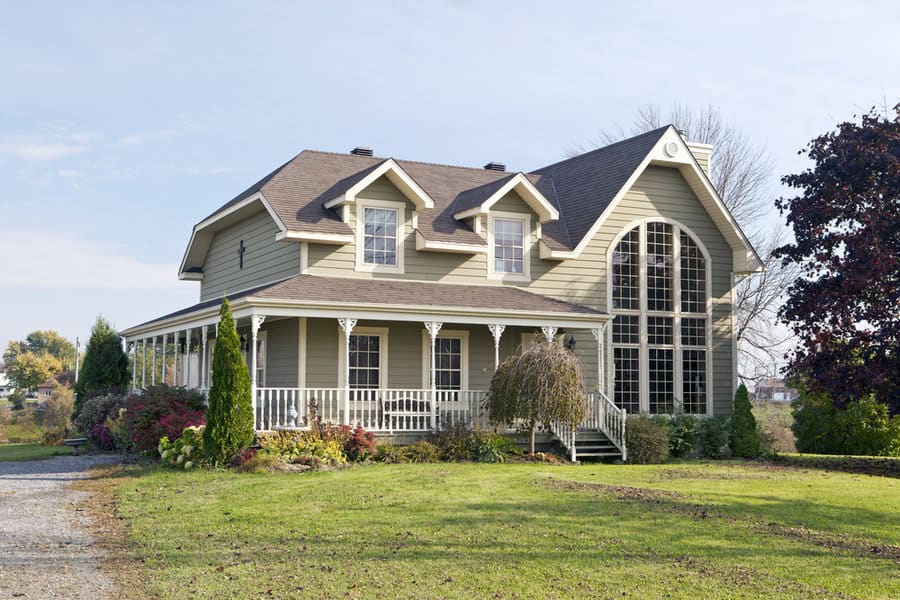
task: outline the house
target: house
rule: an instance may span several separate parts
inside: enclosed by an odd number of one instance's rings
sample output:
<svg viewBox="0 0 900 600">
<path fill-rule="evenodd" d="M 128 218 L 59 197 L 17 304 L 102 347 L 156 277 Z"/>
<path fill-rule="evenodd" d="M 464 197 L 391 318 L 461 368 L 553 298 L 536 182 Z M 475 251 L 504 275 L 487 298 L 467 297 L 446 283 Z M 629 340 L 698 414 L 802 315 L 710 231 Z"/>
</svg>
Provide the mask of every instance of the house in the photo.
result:
<svg viewBox="0 0 900 600">
<path fill-rule="evenodd" d="M 783 402 L 791 403 L 799 396 L 799 392 L 794 388 L 789 387 L 783 378 L 773 377 L 761 379 L 757 384 L 754 391 L 755 400 L 760 401 Z"/>
<path fill-rule="evenodd" d="M 624 454 L 624 418 L 637 412 L 715 415 L 730 413 L 736 382 L 733 295 L 735 276 L 759 270 L 761 261 L 707 178 L 712 147 L 688 142 L 671 125 L 528 172 L 507 172 L 499 162 L 473 168 L 376 157 L 366 147 L 344 154 L 304 150 L 195 225 L 179 268 L 179 278 L 201 282 L 199 303 L 123 331 L 131 352 L 152 353 L 133 374 L 136 388 L 155 382 L 145 368 L 174 351 L 179 385 L 207 388 L 220 299 L 229 296 L 250 373 L 257 431 L 303 424 L 313 410 L 325 420 L 361 425 L 382 435 L 418 435 L 451 420 L 487 424 L 482 404 L 493 372 L 501 360 L 537 338 L 562 343 L 581 356 L 592 413 L 577 433 L 547 424 L 572 455 Z"/>
<path fill-rule="evenodd" d="M 36 390 L 38 401 L 39 403 L 45 401 L 51 397 L 53 390 L 57 383 L 55 378 L 51 377 L 44 382 L 37 386 Z"/>
<path fill-rule="evenodd" d="M 15 386 L 13 382 L 9 380 L 8 376 L 4 372 L 0 372 L 0 397 L 7 397 L 15 390 Z"/>
</svg>

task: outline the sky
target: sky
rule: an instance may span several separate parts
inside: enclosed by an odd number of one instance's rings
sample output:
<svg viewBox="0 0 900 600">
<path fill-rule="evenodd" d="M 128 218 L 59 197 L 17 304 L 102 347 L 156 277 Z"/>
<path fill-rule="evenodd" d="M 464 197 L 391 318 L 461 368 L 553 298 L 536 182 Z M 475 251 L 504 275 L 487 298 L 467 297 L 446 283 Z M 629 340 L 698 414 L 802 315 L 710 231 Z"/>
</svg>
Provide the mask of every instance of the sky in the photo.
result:
<svg viewBox="0 0 900 600">
<path fill-rule="evenodd" d="M 343 152 L 360 145 L 374 148 L 376 155 L 479 167 L 490 161 L 504 162 L 511 171 L 530 170 L 556 161 L 605 130 L 630 123 L 640 105 L 714 107 L 772 155 L 776 168 L 772 176 L 773 201 L 779 193 L 779 176 L 809 167 L 799 151 L 809 140 L 873 106 L 891 106 L 900 101 L 900 4 L 893 2 L 571 2 L 565 1 L 255 2 L 13 2 L 3 2 L 0 47 L 0 345 L 46 328 L 85 342 L 98 314 L 122 329 L 197 302 L 198 283 L 179 281 L 176 274 L 193 225 L 264 175 L 305 148 Z M 774 209 L 767 226 L 784 226 Z"/>
</svg>

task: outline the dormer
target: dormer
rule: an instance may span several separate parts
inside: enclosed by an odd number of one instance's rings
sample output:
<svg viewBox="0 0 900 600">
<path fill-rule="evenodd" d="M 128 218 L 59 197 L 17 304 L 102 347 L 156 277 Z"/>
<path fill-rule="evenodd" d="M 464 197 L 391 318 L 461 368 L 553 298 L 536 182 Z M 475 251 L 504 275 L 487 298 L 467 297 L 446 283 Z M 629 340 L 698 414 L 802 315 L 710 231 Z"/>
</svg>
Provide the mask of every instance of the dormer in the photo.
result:
<svg viewBox="0 0 900 600">
<path fill-rule="evenodd" d="M 385 175 L 418 210 L 434 208 L 434 200 L 392 159 L 387 159 L 381 163 L 358 174 L 355 181 L 346 190 L 324 203 L 324 208 L 335 210 L 340 214 L 342 221 L 348 222 L 348 214 L 344 207 L 357 202 L 357 195 L 381 177 Z"/>
</svg>

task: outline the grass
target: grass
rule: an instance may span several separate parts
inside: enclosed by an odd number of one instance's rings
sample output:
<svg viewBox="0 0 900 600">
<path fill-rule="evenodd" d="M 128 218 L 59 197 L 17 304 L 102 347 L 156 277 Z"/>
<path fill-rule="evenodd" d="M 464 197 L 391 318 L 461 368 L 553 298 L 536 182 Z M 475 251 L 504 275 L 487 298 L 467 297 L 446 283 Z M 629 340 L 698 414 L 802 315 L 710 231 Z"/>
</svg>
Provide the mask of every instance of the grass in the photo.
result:
<svg viewBox="0 0 900 600">
<path fill-rule="evenodd" d="M 375 465 L 338 471 L 306 474 L 254 475 L 202 470 L 179 472 L 155 468 L 131 470 L 117 476 L 115 492 L 151 596 L 208 598 L 231 597 L 555 598 L 572 597 L 659 598 L 900 597 L 900 483 L 897 479 L 771 466 L 693 462 L 658 466 L 580 466 L 444 464 L 430 465 Z"/>
<path fill-rule="evenodd" d="M 55 456 L 72 454 L 72 449 L 66 446 L 45 446 L 37 444 L 0 444 L 0 462 L 15 461 L 22 461 L 49 458 Z"/>
</svg>

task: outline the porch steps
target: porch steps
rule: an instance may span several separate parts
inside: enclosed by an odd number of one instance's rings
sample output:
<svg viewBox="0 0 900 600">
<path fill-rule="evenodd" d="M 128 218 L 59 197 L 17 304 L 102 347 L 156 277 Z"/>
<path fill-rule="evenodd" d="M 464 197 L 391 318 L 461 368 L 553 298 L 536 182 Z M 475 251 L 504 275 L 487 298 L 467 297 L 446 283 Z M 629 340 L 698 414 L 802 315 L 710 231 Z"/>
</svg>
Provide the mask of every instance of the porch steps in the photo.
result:
<svg viewBox="0 0 900 600">
<path fill-rule="evenodd" d="M 577 430 L 575 440 L 576 455 L 579 460 L 583 458 L 598 459 L 610 459 L 621 458 L 622 454 L 603 432 L 596 430 Z"/>
</svg>

